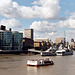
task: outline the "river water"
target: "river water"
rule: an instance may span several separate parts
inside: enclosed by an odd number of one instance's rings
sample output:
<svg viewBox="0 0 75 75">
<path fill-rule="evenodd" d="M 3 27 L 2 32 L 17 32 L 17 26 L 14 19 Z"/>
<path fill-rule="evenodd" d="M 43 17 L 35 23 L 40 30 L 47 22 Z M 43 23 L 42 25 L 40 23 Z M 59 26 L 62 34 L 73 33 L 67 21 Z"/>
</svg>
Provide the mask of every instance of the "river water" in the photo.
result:
<svg viewBox="0 0 75 75">
<path fill-rule="evenodd" d="M 75 75 L 75 52 L 74 55 L 68 56 L 40 56 L 39 54 L 37 55 L 0 55 L 0 75 Z M 45 58 L 47 57 L 51 58 L 54 62 L 54 65 L 45 66 L 37 67 L 32 67 L 26 66 L 26 63 L 28 59 L 32 59 L 36 58 L 34 59 L 38 58 L 36 59 Z"/>
</svg>

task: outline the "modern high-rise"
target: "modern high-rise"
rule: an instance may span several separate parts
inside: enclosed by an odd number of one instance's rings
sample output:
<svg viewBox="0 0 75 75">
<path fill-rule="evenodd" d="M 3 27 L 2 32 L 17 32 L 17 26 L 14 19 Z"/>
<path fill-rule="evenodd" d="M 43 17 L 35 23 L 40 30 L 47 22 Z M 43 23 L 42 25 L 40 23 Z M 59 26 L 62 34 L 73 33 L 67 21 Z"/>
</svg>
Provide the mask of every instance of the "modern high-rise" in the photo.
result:
<svg viewBox="0 0 75 75">
<path fill-rule="evenodd" d="M 23 33 L 20 33 L 16 31 L 13 31 L 12 34 L 13 43 L 12 44 L 13 49 L 18 50 L 16 49 L 21 50 L 23 46 L 23 41 L 22 43 L 23 37 Z"/>
<path fill-rule="evenodd" d="M 4 30 L 0 30 L 0 49 L 7 50 L 11 49 L 12 47 L 12 32 L 10 31 Z"/>
<path fill-rule="evenodd" d="M 25 38 L 29 38 L 29 39 L 33 40 L 33 29 L 24 29 L 24 36 Z"/>
<path fill-rule="evenodd" d="M 23 40 L 22 42 L 23 38 L 23 33 L 20 33 L 16 31 L 11 31 L 11 29 L 7 30 L 4 28 L 6 26 L 3 27 L 2 25 L 3 29 L 0 29 L 0 50 L 22 50 L 23 46 Z"/>
</svg>

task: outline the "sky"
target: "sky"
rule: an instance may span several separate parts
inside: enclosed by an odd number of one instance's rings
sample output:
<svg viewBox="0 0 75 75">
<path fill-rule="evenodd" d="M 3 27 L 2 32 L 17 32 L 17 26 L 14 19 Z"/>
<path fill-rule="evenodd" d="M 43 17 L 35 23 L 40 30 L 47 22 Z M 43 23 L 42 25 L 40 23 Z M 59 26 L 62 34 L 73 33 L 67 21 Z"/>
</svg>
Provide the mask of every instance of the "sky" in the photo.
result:
<svg viewBox="0 0 75 75">
<path fill-rule="evenodd" d="M 11 30 L 17 31 L 24 32 L 24 29 L 34 29 L 34 39 L 37 38 L 48 38 L 52 40 L 52 41 L 56 41 L 54 40 L 58 37 L 65 37 L 67 41 L 70 41 L 72 37 L 73 38 L 75 39 L 75 0 L 6 0 L 8 1 L 4 0 L 0 0 L 0 25 L 4 25 L 8 28 L 6 29 L 11 28 L 13 29 Z"/>
</svg>

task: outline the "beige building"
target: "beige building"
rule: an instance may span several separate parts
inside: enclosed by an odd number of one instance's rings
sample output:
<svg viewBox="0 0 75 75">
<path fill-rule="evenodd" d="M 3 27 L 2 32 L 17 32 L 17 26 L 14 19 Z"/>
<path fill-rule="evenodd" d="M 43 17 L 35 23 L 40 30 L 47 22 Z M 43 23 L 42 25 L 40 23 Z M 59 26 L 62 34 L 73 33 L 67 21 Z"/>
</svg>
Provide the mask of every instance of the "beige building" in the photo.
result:
<svg viewBox="0 0 75 75">
<path fill-rule="evenodd" d="M 24 29 L 24 36 L 25 38 L 29 38 L 29 39 L 33 40 L 33 29 Z"/>
<path fill-rule="evenodd" d="M 60 38 L 56 38 L 55 43 L 58 43 L 56 44 L 61 43 L 65 43 L 65 38 L 61 37 Z"/>
<path fill-rule="evenodd" d="M 37 38 L 33 41 L 41 42 L 45 41 L 43 42 L 49 42 L 49 39 L 47 38 Z"/>
<path fill-rule="evenodd" d="M 45 50 L 50 48 L 51 44 L 49 39 L 47 38 L 36 38 L 34 41 L 34 48 L 36 49 L 40 49 Z"/>
</svg>

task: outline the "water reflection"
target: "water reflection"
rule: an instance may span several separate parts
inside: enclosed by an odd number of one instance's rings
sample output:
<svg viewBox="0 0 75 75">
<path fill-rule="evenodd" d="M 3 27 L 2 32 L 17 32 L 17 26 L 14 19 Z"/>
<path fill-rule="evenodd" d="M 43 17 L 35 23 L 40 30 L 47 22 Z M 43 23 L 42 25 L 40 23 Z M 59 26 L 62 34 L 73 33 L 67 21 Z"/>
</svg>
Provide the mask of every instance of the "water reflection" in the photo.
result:
<svg viewBox="0 0 75 75">
<path fill-rule="evenodd" d="M 27 66 L 27 75 L 37 75 L 37 70 L 38 68 L 37 67 L 33 67 Z"/>
<path fill-rule="evenodd" d="M 52 65 L 49 66 L 43 66 L 35 67 L 27 66 L 27 75 L 46 75 L 50 72 L 51 75 L 50 69 L 51 71 Z"/>
<path fill-rule="evenodd" d="M 37 72 L 38 67 L 27 66 L 27 71 L 32 71 Z"/>
</svg>

